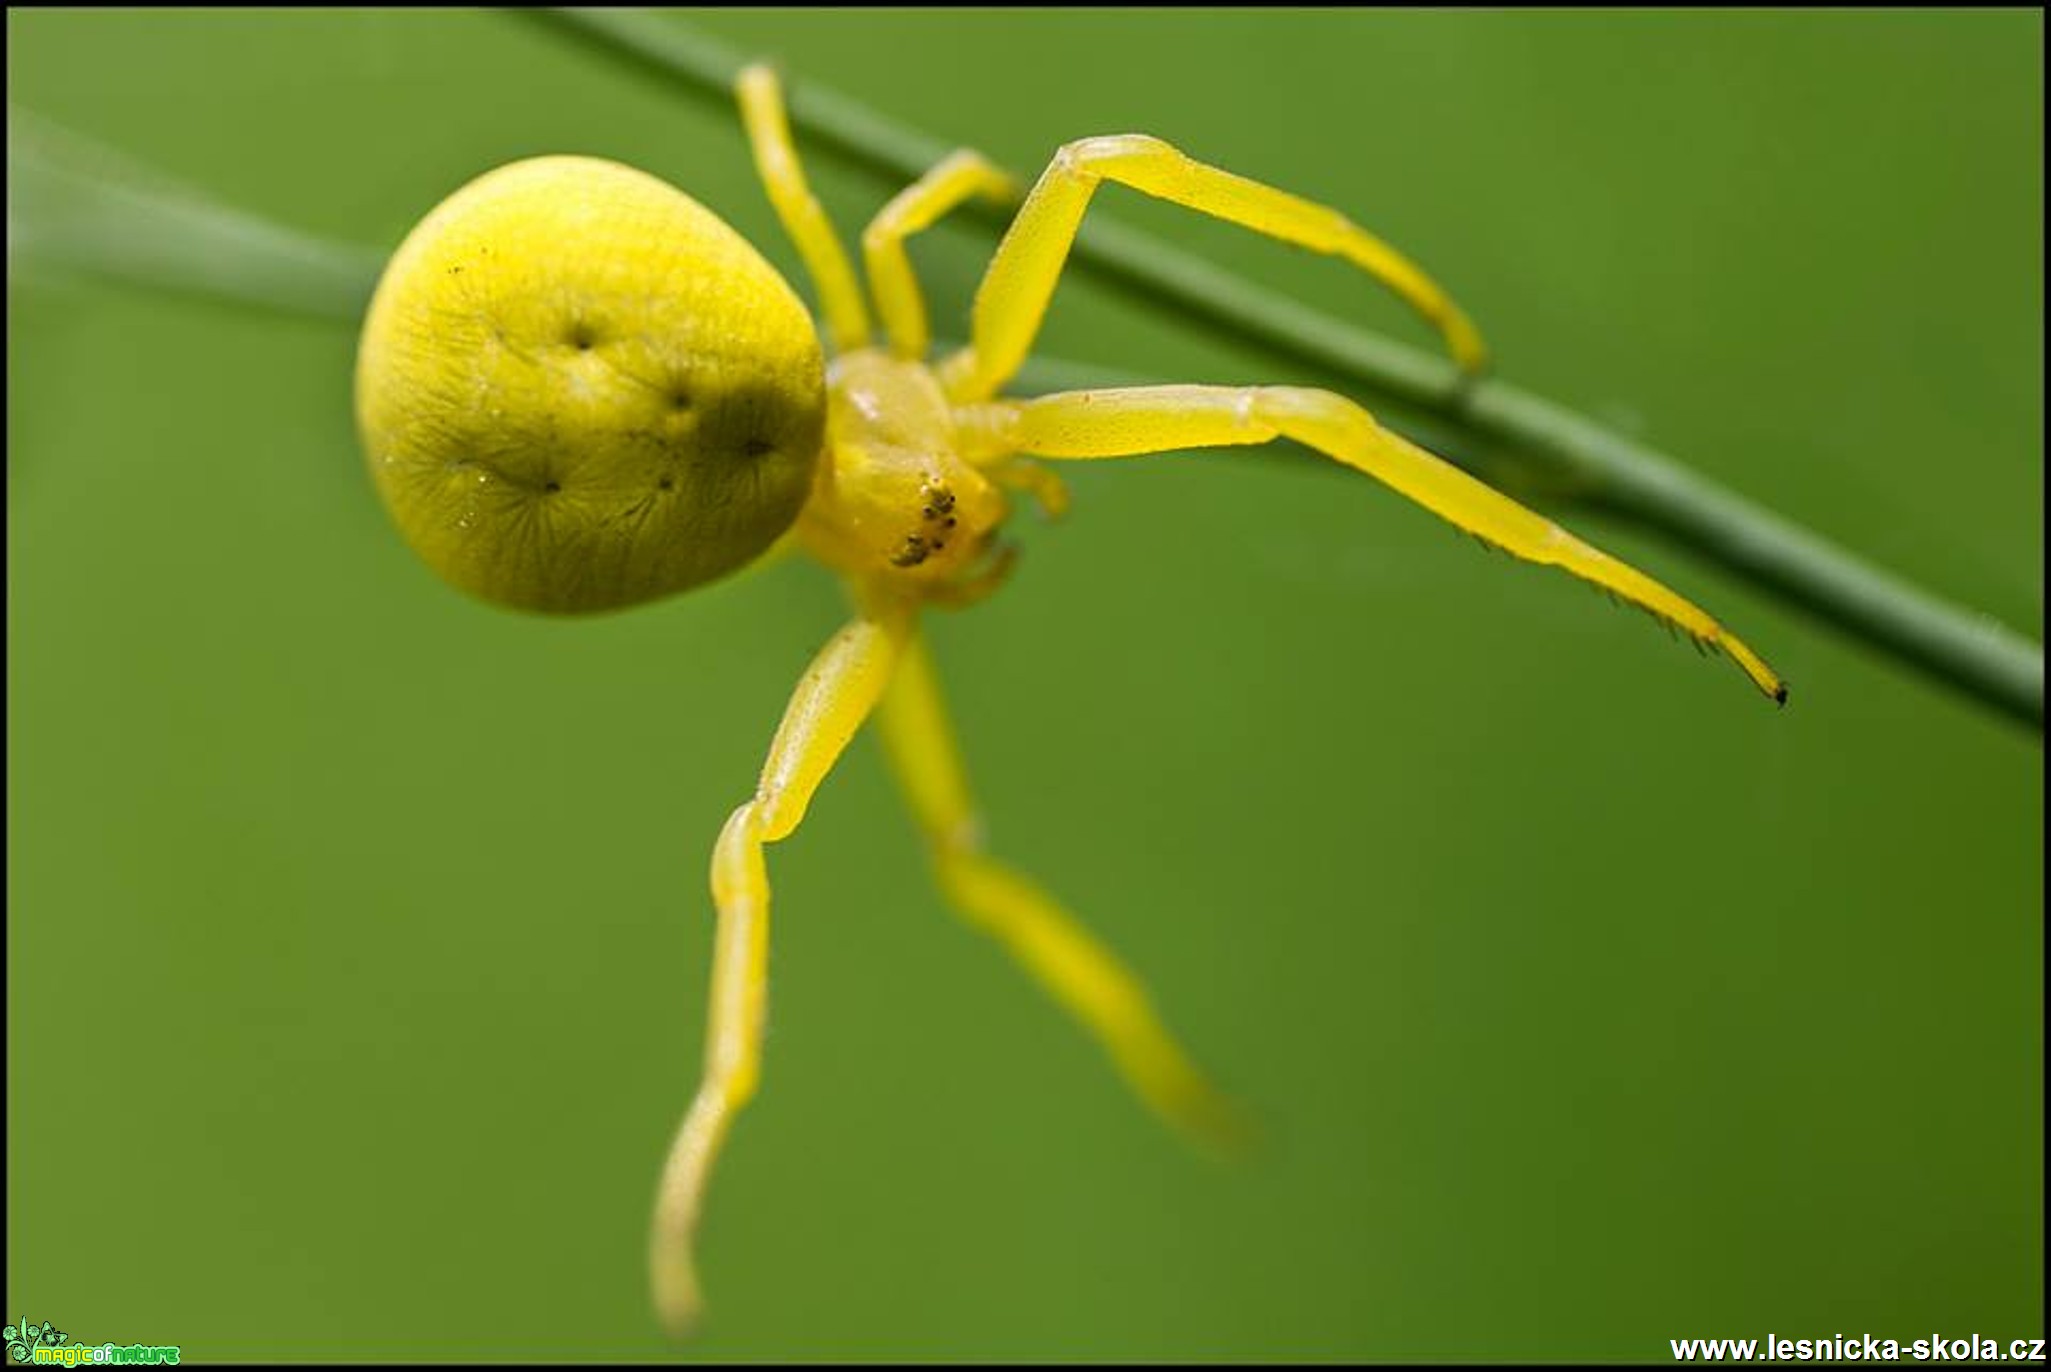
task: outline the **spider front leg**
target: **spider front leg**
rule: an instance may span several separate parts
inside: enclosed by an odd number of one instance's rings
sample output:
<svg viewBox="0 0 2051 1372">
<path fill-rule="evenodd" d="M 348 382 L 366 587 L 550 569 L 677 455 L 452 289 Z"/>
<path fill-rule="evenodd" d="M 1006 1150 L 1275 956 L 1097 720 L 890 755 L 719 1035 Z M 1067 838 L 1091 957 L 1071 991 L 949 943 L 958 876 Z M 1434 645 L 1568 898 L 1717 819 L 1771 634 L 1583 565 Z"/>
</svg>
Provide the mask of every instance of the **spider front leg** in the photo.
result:
<svg viewBox="0 0 2051 1372">
<path fill-rule="evenodd" d="M 999 201 L 1015 193 L 1011 178 L 973 150 L 963 149 L 949 155 L 885 206 L 865 229 L 862 242 L 870 284 L 893 352 L 902 359 L 923 359 L 930 342 L 925 306 L 904 245 L 906 238 L 927 228 L 952 209 L 977 196 Z"/>
<path fill-rule="evenodd" d="M 1047 893 L 983 852 L 983 837 L 929 656 L 920 637 L 908 642 L 877 718 L 888 758 L 927 841 L 942 891 L 965 919 L 997 939 L 1044 988 L 1099 1041 L 1129 1085 L 1163 1119 L 1207 1146 L 1230 1152 L 1251 1134 L 1241 1114 L 1207 1082 L 1157 1016 L 1141 984 L 1112 952 L 1090 934 Z"/>
<path fill-rule="evenodd" d="M 1328 207 L 1196 161 L 1161 140 L 1143 135 L 1115 135 L 1074 141 L 1059 150 L 1026 199 L 992 259 L 974 300 L 970 345 L 944 361 L 939 372 L 948 395 L 958 403 L 986 400 L 1014 375 L 1030 349 L 1086 209 L 1097 187 L 1106 179 L 1292 244 L 1345 258 L 1391 288 L 1441 332 L 1454 359 L 1471 375 L 1486 366 L 1486 349 L 1473 325 L 1437 284 L 1399 252 Z"/>
<path fill-rule="evenodd" d="M 1687 633 L 1697 644 L 1727 652 L 1762 692 L 1784 704 L 1786 685 L 1759 656 L 1699 607 L 1645 574 L 1607 555 L 1459 469 L 1379 425 L 1367 411 L 1343 397 L 1323 391 L 1280 387 L 1165 386 L 1056 394 L 1034 400 L 977 407 L 982 421 L 1018 451 L 1049 458 L 1080 459 L 1122 457 L 1195 448 L 1257 444 L 1285 436 L 1382 482 L 1462 529 L 1527 561 L 1556 566 L 1639 606 Z"/>
<path fill-rule="evenodd" d="M 770 66 L 756 63 L 740 71 L 735 84 L 756 167 L 775 209 L 815 283 L 834 349 L 847 352 L 867 345 L 870 328 L 866 306 L 851 263 L 824 210 L 811 191 L 791 136 L 779 81 Z"/>
<path fill-rule="evenodd" d="M 863 615 L 840 631 L 814 659 L 787 706 L 753 796 L 731 814 L 715 847 L 711 878 L 718 920 L 703 1081 L 671 1149 L 660 1185 L 651 1233 L 650 1266 L 654 1303 L 665 1324 L 680 1337 L 694 1324 L 702 1304 L 692 1248 L 709 1174 L 735 1115 L 752 1096 L 758 1079 L 766 994 L 769 892 L 763 848 L 796 830 L 816 790 L 883 693 L 910 627 L 910 612 L 897 605 L 866 606 Z"/>
</svg>

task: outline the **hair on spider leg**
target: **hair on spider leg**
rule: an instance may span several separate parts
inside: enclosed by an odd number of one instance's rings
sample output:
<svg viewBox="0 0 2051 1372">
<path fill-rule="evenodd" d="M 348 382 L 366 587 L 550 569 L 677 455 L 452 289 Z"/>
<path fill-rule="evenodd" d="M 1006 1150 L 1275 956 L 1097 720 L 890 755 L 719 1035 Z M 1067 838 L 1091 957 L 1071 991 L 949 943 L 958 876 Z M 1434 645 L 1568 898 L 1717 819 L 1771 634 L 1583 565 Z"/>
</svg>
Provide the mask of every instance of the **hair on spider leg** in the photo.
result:
<svg viewBox="0 0 2051 1372">
<path fill-rule="evenodd" d="M 1648 606 L 1626 601 L 1609 587 L 1593 583 L 1585 583 L 1616 607 L 1633 609 L 1645 614 L 1666 631 L 1669 637 L 1675 639 L 1685 638 L 1703 657 L 1723 657 L 1728 656 L 1722 644 L 1712 637 L 1701 635 Z M 1778 698 L 1784 702 L 1784 690 Z"/>
<path fill-rule="evenodd" d="M 1647 606 L 1638 606 L 1639 609 L 1665 630 L 1670 638 L 1678 638 L 1680 633 L 1673 621 L 1657 611 Z"/>
</svg>

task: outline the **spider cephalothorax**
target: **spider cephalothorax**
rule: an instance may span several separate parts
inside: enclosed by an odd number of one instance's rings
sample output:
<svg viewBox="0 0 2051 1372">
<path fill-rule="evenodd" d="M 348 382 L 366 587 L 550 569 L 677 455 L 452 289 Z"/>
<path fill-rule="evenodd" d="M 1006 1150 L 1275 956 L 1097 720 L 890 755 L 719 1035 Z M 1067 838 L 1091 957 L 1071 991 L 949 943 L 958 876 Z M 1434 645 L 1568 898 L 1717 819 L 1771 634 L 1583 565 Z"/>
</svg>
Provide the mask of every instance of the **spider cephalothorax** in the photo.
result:
<svg viewBox="0 0 2051 1372">
<path fill-rule="evenodd" d="M 997 481 L 960 455 L 951 410 L 931 371 L 918 362 L 895 358 L 875 349 L 863 349 L 837 357 L 829 371 L 830 400 L 826 458 L 816 479 L 813 496 L 798 520 L 799 537 L 808 551 L 846 576 L 902 585 L 909 594 L 962 594 L 998 566 L 995 538 L 1009 511 Z"/>
</svg>

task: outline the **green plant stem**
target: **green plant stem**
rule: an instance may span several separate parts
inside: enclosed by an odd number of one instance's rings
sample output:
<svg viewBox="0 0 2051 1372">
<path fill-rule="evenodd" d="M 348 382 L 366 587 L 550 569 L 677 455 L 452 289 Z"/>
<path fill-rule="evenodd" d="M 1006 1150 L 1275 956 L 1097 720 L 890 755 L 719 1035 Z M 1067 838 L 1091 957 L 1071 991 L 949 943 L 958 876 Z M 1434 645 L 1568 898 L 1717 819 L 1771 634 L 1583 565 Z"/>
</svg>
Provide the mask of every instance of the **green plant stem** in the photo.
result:
<svg viewBox="0 0 2051 1372">
<path fill-rule="evenodd" d="M 1111 234 L 1111 258 L 1101 270 L 1152 300 L 1154 290 L 1192 316 L 1231 330 L 1244 314 L 1274 350 L 1405 408 L 1403 428 L 1429 447 L 1522 493 L 1590 505 L 1637 519 L 1682 545 L 2016 719 L 2042 727 L 2042 650 L 1987 617 L 1963 611 L 1860 561 L 1799 526 L 1745 501 L 1661 455 L 1557 405 L 1497 381 L 1458 395 L 1449 363 L 1327 318 L 1113 224 L 1087 225 L 1088 244 Z M 378 253 L 319 240 L 230 208 L 20 111 L 10 109 L 9 260 L 32 260 L 149 286 L 354 324 L 360 319 L 382 261 Z M 1154 379 L 1041 356 L 1020 373 L 1021 392 L 1142 383 Z M 802 93 L 793 106 L 800 119 L 832 118 L 843 137 L 850 129 L 887 137 L 892 126 L 833 97 Z M 632 12 L 598 17 L 633 34 L 653 24 L 667 44 L 676 26 Z M 695 71 L 730 74 L 739 60 L 714 49 L 713 59 L 697 53 Z"/>
<path fill-rule="evenodd" d="M 230 207 L 29 112 L 8 107 L 8 246 L 10 277 L 17 258 L 148 286 L 232 300 L 294 314 L 359 318 L 382 264 L 381 254 L 322 241 Z"/>
<path fill-rule="evenodd" d="M 1436 450 L 1495 479 L 1507 476 L 1520 493 L 1569 495 L 1639 522 L 1845 633 L 2041 732 L 2044 696 L 2043 648 L 1996 621 L 1920 589 L 1629 438 L 1514 385 L 1493 378 L 1465 388 L 1450 362 L 1319 313 L 1094 212 L 1079 234 L 1070 260 L 1089 275 L 1242 343 L 1251 343 L 1347 390 L 1390 400 L 1431 418 L 1433 429 L 1451 437 Z M 727 102 L 743 56 L 690 26 L 645 10 L 565 10 L 522 12 L 566 29 L 611 54 Z M 807 82 L 794 82 L 789 94 L 792 123 L 811 142 L 894 183 L 913 180 L 955 146 L 895 122 L 844 96 Z M 1007 206 L 975 206 L 964 211 L 1000 227 L 1009 219 Z"/>
</svg>

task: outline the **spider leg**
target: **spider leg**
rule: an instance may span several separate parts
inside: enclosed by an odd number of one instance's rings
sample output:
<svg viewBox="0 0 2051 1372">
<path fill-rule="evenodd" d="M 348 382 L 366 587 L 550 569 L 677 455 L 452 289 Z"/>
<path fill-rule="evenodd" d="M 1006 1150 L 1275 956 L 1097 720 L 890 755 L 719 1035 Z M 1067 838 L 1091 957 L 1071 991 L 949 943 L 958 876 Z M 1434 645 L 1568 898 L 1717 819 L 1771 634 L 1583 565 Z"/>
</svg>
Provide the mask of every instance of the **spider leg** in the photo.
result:
<svg viewBox="0 0 2051 1372">
<path fill-rule="evenodd" d="M 908 644 L 877 716 L 881 737 L 893 769 L 929 845 L 941 890 L 965 920 L 996 938 L 1045 989 L 1098 1040 L 1130 1087 L 1165 1121 L 1205 1144 L 1229 1152 L 1251 1134 L 1239 1112 L 1207 1082 L 1154 1012 L 1143 987 L 1119 959 L 1038 886 L 984 853 L 981 830 L 929 655 L 917 635 Z"/>
<path fill-rule="evenodd" d="M 1001 487 L 1022 492 L 1033 499 L 1042 517 L 1049 520 L 1059 519 L 1066 514 L 1070 501 L 1066 483 L 1055 473 L 1042 464 L 1027 458 L 1012 457 L 982 468 L 984 474 Z"/>
<path fill-rule="evenodd" d="M 949 396 L 956 401 L 986 400 L 1014 375 L 1030 349 L 1087 206 L 1099 184 L 1109 180 L 1289 243 L 1345 258 L 1391 288 L 1443 334 L 1452 355 L 1469 374 L 1483 369 L 1487 351 L 1472 323 L 1433 280 L 1400 253 L 1328 207 L 1191 159 L 1165 142 L 1145 135 L 1114 135 L 1080 140 L 1062 147 L 1039 178 L 995 253 L 974 300 L 970 345 L 944 361 L 939 371 Z"/>
<path fill-rule="evenodd" d="M 1786 685 L 1758 655 L 1692 602 L 1377 423 L 1369 413 L 1346 398 L 1319 390 L 1279 387 L 1164 386 L 1057 394 L 1023 402 L 1006 402 L 1005 437 L 1017 450 L 1049 458 L 1083 459 L 1131 456 L 1192 448 L 1259 444 L 1284 436 L 1383 482 L 1458 527 L 1524 560 L 1560 568 L 1629 601 L 1689 635 L 1699 646 L 1726 651 L 1760 690 L 1784 704 Z"/>
<path fill-rule="evenodd" d="M 876 304 L 894 354 L 913 361 L 925 356 L 930 339 L 923 299 L 904 246 L 906 237 L 930 227 L 939 218 L 977 194 L 1000 201 L 1014 193 L 1012 179 L 973 150 L 962 149 L 950 154 L 897 196 L 869 223 L 862 237 L 864 259 Z"/>
<path fill-rule="evenodd" d="M 882 694 L 910 625 L 907 613 L 887 607 L 865 613 L 841 630 L 814 659 L 791 697 L 754 794 L 731 814 L 715 847 L 710 880 L 718 917 L 703 1080 L 670 1151 L 660 1184 L 650 1239 L 651 1284 L 656 1307 L 665 1324 L 680 1337 L 692 1327 L 702 1306 L 692 1247 L 709 1174 L 736 1113 L 752 1098 L 758 1079 L 766 996 L 769 890 L 763 848 L 796 830 L 813 794 Z"/>
<path fill-rule="evenodd" d="M 980 564 L 957 582 L 937 584 L 923 593 L 924 603 L 950 609 L 964 609 L 982 603 L 1008 580 L 1015 567 L 1019 552 L 1017 544 L 1007 540 L 996 544 L 982 558 Z"/>
<path fill-rule="evenodd" d="M 869 318 L 851 263 L 825 212 L 810 189 L 790 133 L 780 83 L 773 69 L 764 63 L 745 67 L 735 80 L 737 92 L 756 167 L 776 211 L 815 283 L 831 339 L 837 352 L 865 347 L 869 339 Z"/>
</svg>

